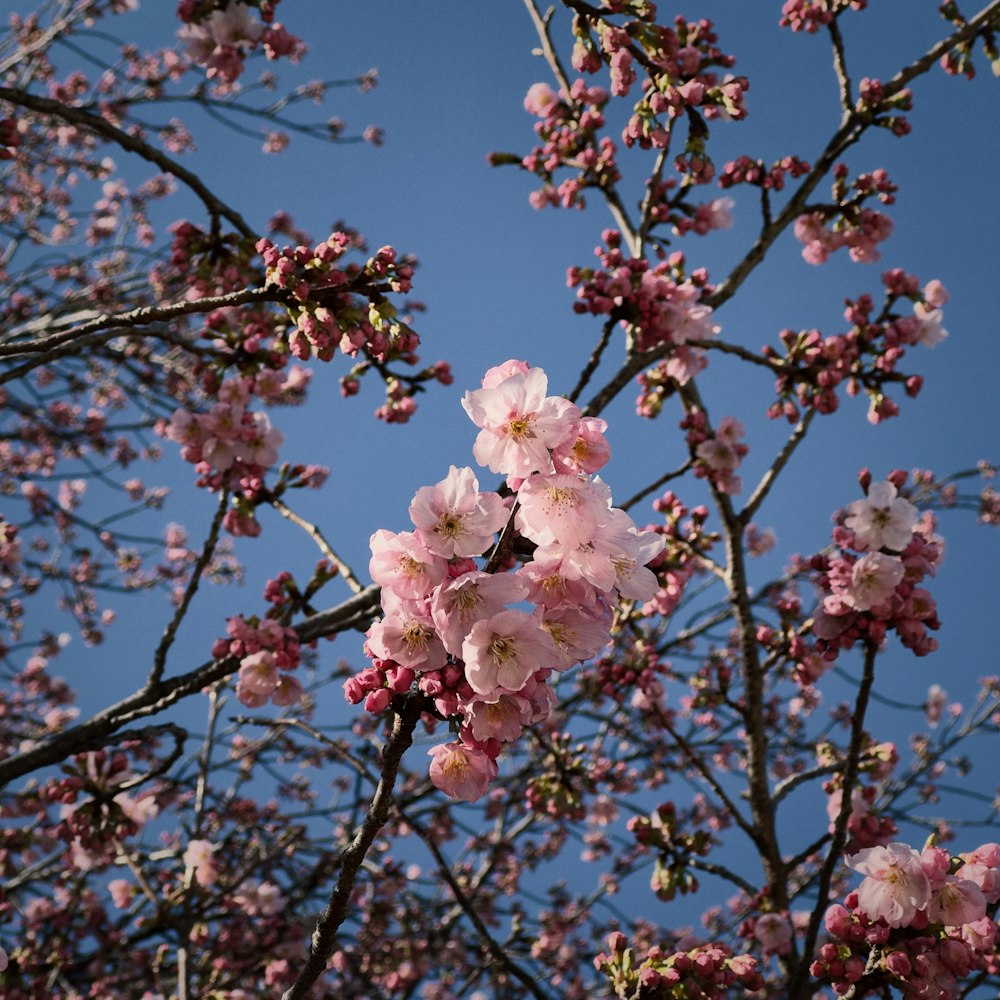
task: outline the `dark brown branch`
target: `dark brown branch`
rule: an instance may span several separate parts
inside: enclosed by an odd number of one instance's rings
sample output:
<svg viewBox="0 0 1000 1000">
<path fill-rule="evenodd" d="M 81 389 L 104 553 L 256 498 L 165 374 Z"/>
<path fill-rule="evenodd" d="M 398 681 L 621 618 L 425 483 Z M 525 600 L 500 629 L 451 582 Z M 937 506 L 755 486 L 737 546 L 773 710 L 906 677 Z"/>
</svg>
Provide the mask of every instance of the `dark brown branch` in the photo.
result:
<svg viewBox="0 0 1000 1000">
<path fill-rule="evenodd" d="M 325 912 L 320 919 L 312 936 L 310 954 L 295 983 L 283 995 L 282 1000 L 302 1000 L 309 995 L 312 986 L 325 970 L 336 943 L 338 930 L 346 917 L 357 873 L 375 837 L 385 822 L 390 808 L 393 788 L 402 756 L 412 743 L 413 732 L 422 712 L 422 698 L 410 698 L 403 702 L 401 711 L 396 716 L 391 735 L 383 751 L 381 777 L 362 826 L 351 843 L 341 854 L 338 879 Z"/>
<path fill-rule="evenodd" d="M 830 848 L 818 878 L 816 904 L 810 918 L 802 948 L 803 956 L 813 956 L 823 916 L 828 906 L 830 886 L 835 868 L 843 862 L 841 857 L 847 838 L 847 827 L 852 809 L 852 793 L 858 777 L 863 749 L 864 725 L 869 699 L 874 681 L 877 647 L 870 642 L 866 645 L 863 673 L 851 722 L 851 734 L 841 787 L 842 799 L 839 812 L 835 820 Z M 790 997 L 804 995 L 809 969 L 808 962 L 802 961 L 795 971 L 788 993 Z"/>
<path fill-rule="evenodd" d="M 187 673 L 146 685 L 118 703 L 103 710 L 83 722 L 40 742 L 32 748 L 0 762 L 0 788 L 15 779 L 38 769 L 58 763 L 74 753 L 101 746 L 110 734 L 137 719 L 158 713 L 186 697 L 200 692 L 238 669 L 239 660 L 231 656 L 221 660 L 207 662 Z M 378 613 L 380 588 L 373 585 L 335 608 L 311 616 L 294 628 L 301 642 L 307 642 L 366 624 Z"/>
</svg>

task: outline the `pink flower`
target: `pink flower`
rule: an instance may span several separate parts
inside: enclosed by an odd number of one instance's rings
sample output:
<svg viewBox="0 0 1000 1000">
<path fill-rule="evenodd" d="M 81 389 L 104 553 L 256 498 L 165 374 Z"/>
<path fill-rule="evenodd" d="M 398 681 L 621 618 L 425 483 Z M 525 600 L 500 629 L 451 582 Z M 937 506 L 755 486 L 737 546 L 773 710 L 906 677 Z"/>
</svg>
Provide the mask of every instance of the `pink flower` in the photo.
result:
<svg viewBox="0 0 1000 1000">
<path fill-rule="evenodd" d="M 930 348 L 934 347 L 949 335 L 942 325 L 943 313 L 940 308 L 930 308 L 919 302 L 914 305 L 914 313 L 918 321 L 916 339 L 918 343 Z"/>
<path fill-rule="evenodd" d="M 498 771 L 496 763 L 483 751 L 458 742 L 434 747 L 427 752 L 433 759 L 429 768 L 429 776 L 435 787 L 454 798 L 470 802 L 476 801 L 483 795 Z"/>
<path fill-rule="evenodd" d="M 557 471 L 593 474 L 605 465 L 610 458 L 610 448 L 604 434 L 608 424 L 602 419 L 591 417 L 583 417 L 577 420 L 574 431 L 567 436 L 553 451 L 552 457 Z"/>
<path fill-rule="evenodd" d="M 925 909 L 930 901 L 931 892 L 928 880 L 922 868 L 920 855 L 908 845 L 897 841 L 884 846 L 864 849 L 846 859 L 847 866 L 866 876 L 858 890 L 858 907 L 873 921 L 883 919 L 891 927 L 897 928 L 910 925 L 919 911 Z"/>
<path fill-rule="evenodd" d="M 980 863 L 973 862 L 965 864 L 957 870 L 956 875 L 959 879 L 971 881 L 980 889 L 987 903 L 993 904 L 1000 900 L 1000 869 L 992 868 Z"/>
<path fill-rule="evenodd" d="M 849 505 L 845 526 L 854 533 L 857 548 L 862 551 L 886 548 L 898 552 L 903 551 L 910 543 L 916 526 L 918 513 L 913 504 L 898 495 L 896 487 L 890 482 L 872 483 L 866 497 Z"/>
<path fill-rule="evenodd" d="M 492 575 L 477 571 L 472 571 L 442 583 L 433 594 L 431 602 L 432 620 L 447 651 L 457 657 L 461 657 L 463 642 L 476 622 L 499 613 L 508 605 L 524 599 L 526 589 L 521 579 L 506 573 Z"/>
<path fill-rule="evenodd" d="M 527 112 L 537 117 L 544 118 L 549 116 L 559 104 L 559 97 L 547 83 L 536 83 L 530 87 L 524 99 L 524 107 Z"/>
<path fill-rule="evenodd" d="M 402 598 L 418 600 L 427 596 L 445 578 L 446 564 L 443 558 L 429 551 L 414 534 L 409 532 L 397 534 L 381 528 L 371 536 L 370 543 L 372 554 L 369 567 L 370 574 L 375 582 Z"/>
<path fill-rule="evenodd" d="M 118 909 L 125 909 L 129 906 L 136 891 L 136 887 L 126 879 L 114 879 L 109 882 L 107 887 L 114 906 Z"/>
<path fill-rule="evenodd" d="M 508 742 L 515 740 L 520 736 L 524 725 L 531 721 L 532 707 L 528 699 L 518 694 L 501 694 L 496 702 L 474 701 L 465 711 L 465 715 L 475 741 L 485 742 L 490 739 Z"/>
<path fill-rule="evenodd" d="M 787 917 L 777 913 L 765 913 L 756 919 L 754 927 L 754 936 L 761 944 L 766 954 L 785 954 L 790 950 L 789 946 L 792 938 L 792 929 Z"/>
<path fill-rule="evenodd" d="M 244 658 L 241 662 L 239 673 L 239 685 L 242 690 L 256 695 L 269 696 L 274 690 L 278 680 L 278 671 L 275 665 L 273 652 L 262 650 Z"/>
<path fill-rule="evenodd" d="M 537 670 L 552 667 L 558 659 L 552 637 L 541 625 L 540 613 L 530 614 L 515 610 L 508 610 L 476 623 L 463 643 L 462 656 L 466 665 L 466 675 L 470 685 L 477 694 L 491 696 L 500 688 L 513 692 L 521 690 Z"/>
<path fill-rule="evenodd" d="M 869 552 L 853 564 L 847 592 L 841 595 L 835 595 L 835 599 L 841 599 L 849 606 L 859 611 L 868 610 L 881 604 L 891 596 L 904 577 L 904 567 L 900 558 L 877 552 Z"/>
<path fill-rule="evenodd" d="M 434 670 L 443 667 L 447 661 L 447 655 L 429 614 L 408 609 L 401 604 L 400 609 L 395 609 L 381 620 L 374 623 L 367 632 L 368 646 L 376 657 L 393 660 L 399 664 L 417 670 Z"/>
<path fill-rule="evenodd" d="M 522 534 L 539 545 L 550 545 L 554 543 L 566 548 L 577 548 L 593 539 L 600 517 L 607 511 L 611 493 L 605 484 L 593 482 L 575 475 L 561 475 L 547 476 L 537 475 L 527 479 L 518 492 L 519 509 L 516 518 L 517 528 Z"/>
<path fill-rule="evenodd" d="M 448 476 L 435 486 L 425 486 L 418 490 L 408 510 L 417 530 L 417 536 L 430 551 L 449 560 L 457 556 L 479 556 L 492 543 L 494 533 L 503 527 L 508 517 L 508 511 L 499 495 L 495 493 L 478 493 L 478 482 L 472 469 L 451 467 Z"/>
<path fill-rule="evenodd" d="M 559 659 L 552 665 L 558 670 L 566 670 L 574 664 L 590 659 L 610 642 L 611 610 L 597 619 L 590 617 L 574 606 L 543 612 L 543 626 L 553 638 Z"/>
<path fill-rule="evenodd" d="M 213 855 L 216 848 L 210 841 L 202 839 L 194 839 L 189 842 L 182 859 L 187 870 L 192 871 L 195 879 L 202 887 L 216 882 L 217 874 Z"/>
<path fill-rule="evenodd" d="M 923 296 L 928 306 L 932 308 L 941 308 L 948 302 L 949 296 L 947 291 L 939 279 L 931 279 L 925 286 L 923 290 Z"/>
<path fill-rule="evenodd" d="M 956 927 L 968 923 L 974 923 L 986 914 L 986 900 L 979 886 L 969 879 L 947 876 L 943 885 L 934 892 L 927 907 L 927 917 L 933 923 L 940 923 L 949 927 Z"/>
<path fill-rule="evenodd" d="M 474 455 L 478 462 L 489 467 L 491 471 L 523 479 L 535 472 L 552 472 L 554 468 L 549 449 L 556 447 L 573 431 L 572 404 L 563 399 L 546 396 L 547 378 L 543 370 L 535 368 L 524 374 L 517 372 L 493 387 L 467 392 L 463 400 L 463 406 L 473 422 L 481 429 L 474 446 Z"/>
</svg>

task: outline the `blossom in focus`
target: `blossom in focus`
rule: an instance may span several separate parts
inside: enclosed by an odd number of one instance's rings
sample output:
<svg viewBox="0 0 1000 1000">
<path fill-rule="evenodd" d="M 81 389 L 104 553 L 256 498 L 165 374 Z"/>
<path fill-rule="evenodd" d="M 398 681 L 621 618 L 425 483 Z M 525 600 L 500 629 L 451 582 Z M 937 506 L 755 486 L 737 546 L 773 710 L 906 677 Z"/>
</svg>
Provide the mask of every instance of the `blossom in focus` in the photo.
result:
<svg viewBox="0 0 1000 1000">
<path fill-rule="evenodd" d="M 911 540 L 918 516 L 917 508 L 904 498 L 899 497 L 896 487 L 890 482 L 872 483 L 865 498 L 855 501 L 849 505 L 845 526 L 854 533 L 857 547 L 860 551 L 869 550 L 873 551 L 884 548 L 899 552 L 904 550 Z"/>
<path fill-rule="evenodd" d="M 918 911 L 926 908 L 931 898 L 930 883 L 922 867 L 920 854 L 906 844 L 894 842 L 887 845 L 864 849 L 846 859 L 847 866 L 866 876 L 858 890 L 858 906 L 873 921 L 883 919 L 891 927 L 897 928 L 910 925 Z"/>
<path fill-rule="evenodd" d="M 463 644 L 462 656 L 466 664 L 466 674 L 470 685 L 477 694 L 491 696 L 499 687 L 512 692 L 520 691 L 537 670 L 552 667 L 558 659 L 551 634 L 541 626 L 540 615 L 514 610 L 508 610 L 476 623 Z"/>
</svg>

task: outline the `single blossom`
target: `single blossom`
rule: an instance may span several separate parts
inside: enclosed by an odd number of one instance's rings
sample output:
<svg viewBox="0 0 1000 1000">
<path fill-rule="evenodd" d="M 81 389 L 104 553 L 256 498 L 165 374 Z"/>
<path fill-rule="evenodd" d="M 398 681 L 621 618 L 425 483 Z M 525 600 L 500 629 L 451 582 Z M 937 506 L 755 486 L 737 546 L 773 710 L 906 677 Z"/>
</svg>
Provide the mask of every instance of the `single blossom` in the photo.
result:
<svg viewBox="0 0 1000 1000">
<path fill-rule="evenodd" d="M 516 372 L 494 386 L 466 393 L 462 404 L 470 418 L 481 429 L 473 449 L 476 460 L 493 472 L 523 479 L 535 472 L 550 472 L 554 470 L 549 450 L 557 447 L 573 430 L 573 411 L 578 409 L 564 399 L 546 396 L 547 378 L 543 370 L 535 368 L 524 373 Z"/>
<path fill-rule="evenodd" d="M 508 610 L 476 623 L 463 644 L 462 656 L 466 665 L 466 675 L 472 689 L 478 694 L 490 697 L 500 688 L 513 692 L 520 691 L 537 670 L 552 667 L 558 659 L 552 636 L 542 627 L 540 613 L 531 614 L 515 610 Z"/>
<path fill-rule="evenodd" d="M 215 882 L 217 878 L 217 871 L 213 855 L 216 848 L 210 841 L 203 839 L 191 839 L 184 853 L 182 860 L 187 870 L 193 873 L 194 878 L 201 886 L 207 886 Z"/>
<path fill-rule="evenodd" d="M 495 493 L 478 493 L 478 482 L 472 469 L 451 467 L 448 476 L 436 485 L 423 487 L 418 490 L 410 506 L 409 513 L 417 531 L 417 536 L 430 552 L 448 559 L 460 556 L 470 557 L 481 555 L 492 542 L 494 533 L 503 527 L 509 515 L 501 497 Z"/>
<path fill-rule="evenodd" d="M 482 750 L 458 742 L 434 747 L 427 752 L 432 758 L 428 774 L 435 787 L 454 798 L 470 802 L 476 801 L 483 795 L 498 771 L 495 761 Z"/>
<path fill-rule="evenodd" d="M 904 498 L 899 497 L 897 489 L 891 482 L 885 481 L 870 486 L 866 497 L 849 505 L 845 526 L 854 533 L 857 548 L 862 551 L 867 550 L 874 551 L 884 548 L 897 552 L 903 551 L 910 544 L 917 521 L 918 513 L 916 507 Z"/>
<path fill-rule="evenodd" d="M 847 866 L 866 876 L 858 890 L 858 907 L 873 921 L 883 919 L 891 927 L 897 928 L 911 925 L 918 911 L 925 909 L 930 901 L 931 893 L 929 882 L 923 870 L 920 855 L 907 844 L 894 842 L 887 845 L 864 849 L 846 859 Z"/>
<path fill-rule="evenodd" d="M 761 943 L 765 954 L 786 954 L 790 949 L 790 944 L 792 937 L 792 927 L 787 917 L 778 913 L 765 913 L 756 919 L 754 927 L 754 937 Z"/>
<path fill-rule="evenodd" d="M 407 532 L 397 534 L 381 528 L 371 536 L 370 543 L 372 554 L 369 570 L 373 580 L 399 597 L 418 600 L 428 596 L 445 577 L 447 564 L 442 557 L 431 552 L 413 533 Z"/>
<path fill-rule="evenodd" d="M 492 702 L 477 699 L 464 709 L 465 718 L 475 740 L 481 742 L 494 739 L 504 742 L 515 741 L 520 735 L 524 726 L 530 722 L 533 713 L 531 703 L 524 695 L 504 693 Z"/>
<path fill-rule="evenodd" d="M 843 597 L 844 601 L 856 610 L 867 610 L 881 604 L 889 598 L 904 577 L 904 567 L 900 558 L 870 551 L 853 564 L 848 592 Z"/>
<path fill-rule="evenodd" d="M 604 483 L 575 475 L 564 475 L 548 476 L 536 475 L 529 478 L 518 491 L 517 529 L 525 536 L 539 545 L 555 544 L 567 548 L 576 548 L 589 542 L 593 537 L 600 519 L 610 503 L 610 491 Z"/>
<path fill-rule="evenodd" d="M 933 893 L 927 908 L 928 919 L 933 923 L 939 923 L 951 927 L 959 927 L 967 923 L 973 923 L 985 916 L 987 903 L 983 893 L 979 886 L 969 879 L 952 876 L 947 876 L 942 886 Z"/>
</svg>

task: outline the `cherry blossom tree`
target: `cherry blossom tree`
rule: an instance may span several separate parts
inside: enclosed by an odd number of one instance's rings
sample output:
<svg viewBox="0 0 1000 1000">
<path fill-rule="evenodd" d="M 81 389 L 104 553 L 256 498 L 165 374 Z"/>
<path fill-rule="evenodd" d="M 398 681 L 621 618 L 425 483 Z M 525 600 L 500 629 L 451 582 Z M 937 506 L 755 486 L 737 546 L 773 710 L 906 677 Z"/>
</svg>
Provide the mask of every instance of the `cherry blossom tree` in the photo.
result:
<svg viewBox="0 0 1000 1000">
<path fill-rule="evenodd" d="M 987 675 L 964 706 L 946 695 L 935 587 L 950 520 L 1000 524 L 990 460 L 958 452 L 952 469 L 859 468 L 855 486 L 806 517 L 813 550 L 774 561 L 784 495 L 828 460 L 817 429 L 862 396 L 870 424 L 905 421 L 933 370 L 926 354 L 946 339 L 944 283 L 908 273 L 904 246 L 887 265 L 898 184 L 864 152 L 881 136 L 928 155 L 907 133 L 921 87 L 999 67 L 1000 1 L 938 4 L 937 38 L 882 78 L 856 77 L 849 28 L 869 15 L 866 0 L 761 0 L 753 16 L 780 22 L 788 47 L 825 37 L 834 72 L 802 84 L 834 93 L 838 106 L 819 154 L 737 152 L 753 124 L 739 46 L 697 8 L 676 15 L 645 0 L 509 5 L 534 31 L 540 77 L 523 96 L 523 148 L 489 154 L 492 166 L 519 171 L 532 209 L 584 208 L 600 236 L 595 261 L 573 260 L 567 274 L 578 338 L 546 369 L 503 344 L 449 409 L 468 429 L 469 449 L 406 488 L 409 518 L 373 530 L 366 569 L 346 558 L 361 527 L 308 513 L 363 472 L 325 469 L 317 435 L 286 442 L 283 406 L 313 407 L 334 369 L 345 413 L 357 414 L 363 381 L 381 383 L 378 420 L 421 429 L 420 396 L 447 396 L 451 364 L 421 360 L 415 258 L 386 245 L 374 250 L 349 222 L 307 233 L 281 205 L 243 204 L 239 176 L 218 185 L 196 150 L 200 130 L 224 129 L 274 155 L 296 142 L 382 144 L 381 129 L 312 119 L 315 107 L 376 84 L 372 70 L 328 81 L 282 83 L 324 52 L 301 5 L 270 0 L 181 0 L 168 32 L 134 0 L 47 0 L 11 16 L 0 52 L 0 268 L 6 289 L 0 309 L 0 995 L 6 998 L 424 997 L 663 998 L 896 994 L 955 998 L 1000 987 L 998 788 L 976 747 L 1000 730 L 1000 679 Z M 732 318 L 754 274 L 794 245 L 799 267 L 848 276 L 841 321 L 827 329 L 771 329 L 763 346 Z M 639 490 L 618 485 L 614 454 L 653 425 L 682 458 L 668 466 L 645 445 L 635 451 Z M 729 239 L 734 262 L 719 276 L 701 262 L 703 245 Z M 143 640 L 112 656 L 123 617 L 143 623 Z M 283 558 L 290 531 L 309 539 L 310 559 Z M 243 580 L 238 612 L 225 614 L 221 586 Z M 917 722 L 908 742 L 886 707 Z"/>
</svg>

